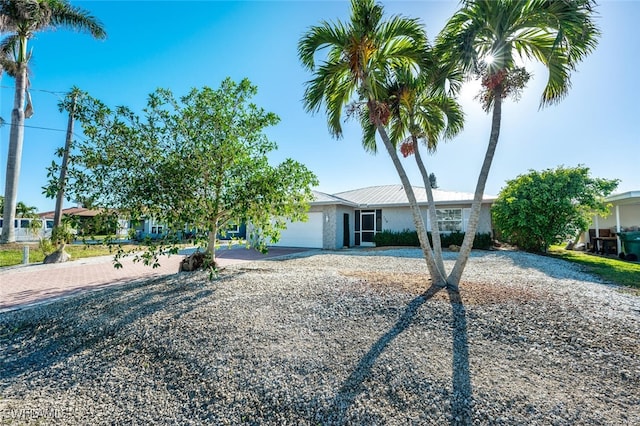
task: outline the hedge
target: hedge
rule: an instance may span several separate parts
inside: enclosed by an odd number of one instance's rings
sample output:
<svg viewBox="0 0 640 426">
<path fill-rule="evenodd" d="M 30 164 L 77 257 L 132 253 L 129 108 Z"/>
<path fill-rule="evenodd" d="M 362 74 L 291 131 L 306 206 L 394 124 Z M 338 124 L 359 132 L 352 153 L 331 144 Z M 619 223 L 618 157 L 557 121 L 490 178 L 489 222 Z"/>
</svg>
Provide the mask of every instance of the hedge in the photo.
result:
<svg viewBox="0 0 640 426">
<path fill-rule="evenodd" d="M 373 239 L 377 247 L 392 246 L 403 246 L 418 247 L 420 246 L 417 232 L 406 229 L 402 231 L 391 231 L 387 230 L 377 233 Z M 451 245 L 461 246 L 465 235 L 463 232 L 454 232 L 450 233 L 441 233 L 441 245 L 445 248 Z M 473 248 L 488 250 L 492 245 L 491 233 L 477 233 L 474 241 Z M 432 245 L 432 234 L 428 232 L 429 241 Z"/>
</svg>

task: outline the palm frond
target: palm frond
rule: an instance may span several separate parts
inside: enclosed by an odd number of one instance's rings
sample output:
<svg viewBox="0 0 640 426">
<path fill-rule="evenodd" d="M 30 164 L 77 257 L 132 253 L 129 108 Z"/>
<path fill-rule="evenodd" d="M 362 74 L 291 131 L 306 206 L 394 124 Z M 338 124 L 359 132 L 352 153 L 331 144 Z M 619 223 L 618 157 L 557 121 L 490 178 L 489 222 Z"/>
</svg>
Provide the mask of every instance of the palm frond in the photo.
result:
<svg viewBox="0 0 640 426">
<path fill-rule="evenodd" d="M 540 107 L 558 102 L 569 92 L 571 73 L 579 62 L 595 48 L 600 32 L 593 19 L 595 4 L 593 0 L 552 1 L 547 0 L 467 0 L 462 3 L 462 7 L 447 24 L 438 37 L 436 47 L 446 61 L 456 61 L 467 74 L 482 71 L 482 59 L 491 53 L 495 60 L 483 70 L 491 76 L 501 72 L 509 72 L 517 68 L 514 55 L 540 61 L 549 69 L 549 78 L 541 99 Z"/>
<path fill-rule="evenodd" d="M 365 105 L 364 105 L 358 109 L 358 115 L 361 126 L 363 130 L 362 145 L 365 151 L 372 154 L 376 154 L 377 150 L 376 133 L 377 129 L 371 121 L 369 108 Z"/>
<path fill-rule="evenodd" d="M 299 40 L 298 47 L 298 55 L 303 65 L 308 69 L 313 71 L 315 67 L 315 55 L 320 51 L 326 48 L 331 48 L 339 53 L 343 45 L 348 38 L 346 29 L 343 23 L 339 21 L 333 24 L 323 21 L 320 25 L 311 27 L 305 35 Z"/>
<path fill-rule="evenodd" d="M 88 11 L 76 6 L 70 4 L 64 0 L 48 0 L 51 10 L 50 25 L 53 27 L 62 27 L 88 33 L 97 39 L 104 39 L 107 35 L 105 30 L 103 24 Z"/>
<path fill-rule="evenodd" d="M 330 133 L 337 138 L 342 136 L 341 122 L 344 108 L 352 101 L 365 103 L 372 102 L 376 110 L 367 114 L 360 110 L 361 121 L 366 116 L 383 124 L 386 116 L 386 85 L 391 74 L 398 69 L 411 69 L 417 74 L 423 60 L 423 53 L 426 43 L 426 36 L 422 27 L 417 20 L 399 17 L 383 20 L 383 7 L 372 0 L 351 0 L 351 20 L 347 23 L 338 22 L 330 23 L 324 21 L 318 26 L 311 27 L 298 43 L 298 55 L 303 66 L 313 72 L 314 76 L 306 85 L 304 97 L 305 109 L 310 112 L 318 112 L 324 105 Z M 375 152 L 375 138 L 371 139 L 369 134 L 371 127 L 363 127 L 365 134 L 363 144 L 367 150 Z M 324 60 L 318 67 L 317 60 L 320 53 L 324 54 Z"/>
</svg>

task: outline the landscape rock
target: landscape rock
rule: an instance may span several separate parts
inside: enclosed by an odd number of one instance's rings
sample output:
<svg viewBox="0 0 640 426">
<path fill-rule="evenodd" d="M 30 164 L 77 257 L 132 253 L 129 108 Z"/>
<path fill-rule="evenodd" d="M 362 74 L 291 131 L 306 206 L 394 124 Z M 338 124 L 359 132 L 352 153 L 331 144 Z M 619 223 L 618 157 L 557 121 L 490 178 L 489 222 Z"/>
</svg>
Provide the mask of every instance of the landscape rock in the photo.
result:
<svg viewBox="0 0 640 426">
<path fill-rule="evenodd" d="M 50 254 L 45 257 L 43 262 L 44 264 L 63 263 L 68 261 L 71 259 L 71 255 L 68 253 L 63 249 L 61 250 L 57 250 L 54 252 Z"/>
</svg>

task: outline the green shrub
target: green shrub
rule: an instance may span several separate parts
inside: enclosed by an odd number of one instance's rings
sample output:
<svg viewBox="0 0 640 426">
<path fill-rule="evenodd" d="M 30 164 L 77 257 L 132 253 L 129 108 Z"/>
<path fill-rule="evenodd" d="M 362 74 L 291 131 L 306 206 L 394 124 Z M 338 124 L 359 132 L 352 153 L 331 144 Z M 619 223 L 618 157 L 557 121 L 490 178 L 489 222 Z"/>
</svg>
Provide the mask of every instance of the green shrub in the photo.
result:
<svg viewBox="0 0 640 426">
<path fill-rule="evenodd" d="M 491 248 L 492 246 L 492 240 L 491 233 L 477 233 L 475 238 L 474 241 L 473 248 L 487 250 Z"/>
<path fill-rule="evenodd" d="M 390 246 L 410 246 L 414 247 L 420 246 L 417 232 L 406 229 L 402 231 L 391 231 L 387 230 L 377 233 L 374 238 L 374 241 L 377 247 Z"/>
<path fill-rule="evenodd" d="M 380 232 L 375 235 L 374 241 L 377 247 L 394 246 L 401 246 L 420 247 L 419 240 L 416 231 L 411 231 L 406 229 L 402 231 L 391 231 L 387 230 Z M 462 245 L 465 233 L 459 232 L 445 233 L 441 233 L 441 244 L 445 249 L 451 245 Z M 488 250 L 492 245 L 492 239 L 490 233 L 477 233 L 474 241 L 473 248 Z M 432 244 L 432 237 L 429 231 L 428 236 L 430 244 Z"/>
<path fill-rule="evenodd" d="M 442 247 L 449 247 L 450 245 L 454 245 L 461 246 L 463 242 L 465 233 L 459 231 L 455 231 L 448 234 L 444 233 L 441 233 L 441 239 Z"/>
</svg>

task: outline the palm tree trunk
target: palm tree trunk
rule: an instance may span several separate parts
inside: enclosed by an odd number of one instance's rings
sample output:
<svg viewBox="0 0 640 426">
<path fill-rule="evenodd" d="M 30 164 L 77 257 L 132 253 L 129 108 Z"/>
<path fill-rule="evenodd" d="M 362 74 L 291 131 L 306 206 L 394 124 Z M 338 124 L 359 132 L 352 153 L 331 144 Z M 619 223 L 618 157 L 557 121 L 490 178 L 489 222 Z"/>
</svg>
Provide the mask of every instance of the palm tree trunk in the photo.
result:
<svg viewBox="0 0 640 426">
<path fill-rule="evenodd" d="M 59 186 L 56 201 L 54 215 L 54 222 L 53 227 L 61 227 L 63 202 L 64 198 L 66 183 L 66 179 L 68 164 L 69 154 L 73 137 L 74 122 L 74 118 L 76 103 L 76 96 L 74 96 L 69 114 L 64 151 L 61 165 L 59 181 Z"/>
<path fill-rule="evenodd" d="M 447 274 L 444 266 L 442 252 L 442 246 L 440 233 L 437 222 L 437 215 L 431 185 L 427 171 L 423 161 L 422 161 L 417 138 L 412 137 L 412 141 L 414 146 L 414 154 L 417 164 L 422 176 L 427 196 L 429 218 L 431 225 L 431 230 L 434 255 L 436 263 L 443 276 Z"/>
<path fill-rule="evenodd" d="M 6 177 L 4 199 L 3 226 L 0 240 L 5 243 L 15 242 L 15 231 L 14 224 L 17 199 L 17 194 L 20 172 L 22 151 L 24 136 L 24 121 L 25 119 L 24 110 L 27 76 L 27 63 L 21 63 L 15 80 L 15 86 L 14 107 L 12 111 L 8 156 L 7 158 Z"/>
<path fill-rule="evenodd" d="M 376 127 L 400 178 L 409 202 L 411 208 L 416 229 L 427 265 L 432 281 L 432 285 L 443 287 L 447 286 L 446 275 L 444 269 L 440 270 L 434 258 L 433 253 L 428 238 L 423 218 L 410 182 L 402 165 L 398 156 L 395 148 L 391 142 L 386 131 L 382 125 L 377 124 Z"/>
<path fill-rule="evenodd" d="M 490 169 L 497 145 L 500 133 L 502 94 L 502 88 L 499 84 L 495 90 L 495 97 L 492 118 L 492 124 L 489 142 L 485 157 L 479 176 L 474 196 L 471 213 L 462 246 L 455 264 L 447 280 L 449 286 L 452 290 L 457 291 L 461 277 L 469 257 L 477 231 L 484 192 Z"/>
</svg>

